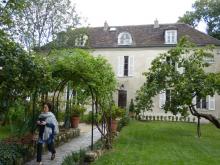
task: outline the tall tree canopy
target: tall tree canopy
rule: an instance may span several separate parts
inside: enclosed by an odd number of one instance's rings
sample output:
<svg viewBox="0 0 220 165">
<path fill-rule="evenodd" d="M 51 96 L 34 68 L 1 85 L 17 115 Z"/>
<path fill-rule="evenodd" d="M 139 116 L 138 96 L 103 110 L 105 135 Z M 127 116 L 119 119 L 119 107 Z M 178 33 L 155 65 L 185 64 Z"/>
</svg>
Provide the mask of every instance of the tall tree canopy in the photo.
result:
<svg viewBox="0 0 220 165">
<path fill-rule="evenodd" d="M 32 48 L 38 47 L 38 48 L 52 40 L 58 32 L 65 30 L 69 27 L 74 27 L 79 24 L 79 17 L 76 12 L 75 7 L 70 0 L 47 0 L 49 1 L 41 0 L 24 0 L 24 6 L 22 12 L 15 12 L 13 15 L 13 25 L 9 27 L 10 33 L 13 34 L 13 37 L 29 50 L 34 49 Z"/>
<path fill-rule="evenodd" d="M 181 17 L 179 17 L 179 21 L 177 22 L 181 22 L 186 23 L 195 27 L 199 24 L 200 21 L 204 21 L 206 23 L 207 27 L 207 33 L 212 36 L 218 39 L 220 39 L 220 1 L 218 0 L 197 0 L 192 6 L 194 10 L 192 11 L 188 11 Z"/>
<path fill-rule="evenodd" d="M 203 114 L 197 111 L 196 107 L 196 103 L 194 101 L 196 97 L 200 99 L 205 98 L 209 95 L 212 96 L 216 93 L 220 93 L 220 73 L 211 73 L 203 70 L 210 65 L 203 60 L 206 58 L 212 58 L 212 48 L 208 47 L 200 48 L 195 47 L 184 38 L 177 44 L 177 46 L 171 49 L 166 53 L 160 55 L 160 56 L 153 60 L 152 65 L 148 72 L 144 73 L 146 77 L 146 81 L 139 91 L 136 99 L 137 103 L 137 107 L 142 110 L 151 110 L 153 105 L 153 97 L 165 91 L 170 91 L 165 103 L 162 107 L 166 112 L 169 111 L 175 115 L 178 113 L 185 116 L 189 112 L 200 119 L 201 117 L 205 118 L 214 124 L 218 128 L 220 128 L 220 124 L 217 119 L 213 116 L 209 114 Z"/>
</svg>

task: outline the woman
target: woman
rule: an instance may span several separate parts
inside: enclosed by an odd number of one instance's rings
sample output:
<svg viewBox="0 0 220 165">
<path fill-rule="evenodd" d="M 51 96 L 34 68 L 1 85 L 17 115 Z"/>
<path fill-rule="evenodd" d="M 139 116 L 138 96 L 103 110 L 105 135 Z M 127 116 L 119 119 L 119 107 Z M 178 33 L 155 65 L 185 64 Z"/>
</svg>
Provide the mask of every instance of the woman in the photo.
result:
<svg viewBox="0 0 220 165">
<path fill-rule="evenodd" d="M 39 128 L 39 136 L 37 146 L 37 162 L 39 162 L 39 165 L 42 165 L 41 158 L 42 160 L 42 146 L 43 144 L 47 144 L 48 150 L 52 153 L 51 160 L 54 160 L 56 151 L 55 152 L 54 143 L 54 136 L 59 133 L 58 123 L 55 116 L 54 115 L 51 111 L 52 107 L 50 103 L 44 103 L 43 106 L 43 111 L 39 116 L 37 123 L 37 124 Z"/>
</svg>

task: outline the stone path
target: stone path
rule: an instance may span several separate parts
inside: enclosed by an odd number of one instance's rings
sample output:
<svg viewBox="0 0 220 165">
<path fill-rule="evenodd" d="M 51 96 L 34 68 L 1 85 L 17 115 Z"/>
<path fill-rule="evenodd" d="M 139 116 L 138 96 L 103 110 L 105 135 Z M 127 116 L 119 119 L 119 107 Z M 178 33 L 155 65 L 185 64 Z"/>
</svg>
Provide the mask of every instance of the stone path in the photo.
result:
<svg viewBox="0 0 220 165">
<path fill-rule="evenodd" d="M 91 126 L 89 125 L 84 124 L 80 124 L 79 129 L 80 127 L 80 136 L 75 138 L 67 143 L 64 144 L 56 148 L 56 158 L 52 161 L 50 160 L 51 154 L 50 152 L 47 152 L 42 155 L 42 159 L 43 165 L 61 165 L 62 162 L 65 157 L 66 156 L 72 153 L 72 151 L 78 151 L 87 147 L 90 146 L 91 142 Z M 94 142 L 96 142 L 101 136 L 98 130 L 95 127 L 94 132 Z M 27 163 L 25 164 L 27 165 L 37 165 L 36 159 L 35 159 L 31 161 Z"/>
</svg>

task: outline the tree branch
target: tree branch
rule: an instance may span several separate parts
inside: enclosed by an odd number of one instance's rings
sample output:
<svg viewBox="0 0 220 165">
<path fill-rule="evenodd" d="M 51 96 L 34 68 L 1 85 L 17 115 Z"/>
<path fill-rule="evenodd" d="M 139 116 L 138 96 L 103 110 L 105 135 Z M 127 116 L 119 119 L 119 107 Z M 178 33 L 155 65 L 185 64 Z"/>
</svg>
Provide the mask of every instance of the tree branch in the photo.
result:
<svg viewBox="0 0 220 165">
<path fill-rule="evenodd" d="M 201 117 L 207 119 L 208 120 L 212 123 L 218 128 L 220 129 L 220 123 L 213 115 L 209 114 L 198 113 L 195 108 L 194 106 L 189 106 L 190 111 L 193 116 Z"/>
</svg>

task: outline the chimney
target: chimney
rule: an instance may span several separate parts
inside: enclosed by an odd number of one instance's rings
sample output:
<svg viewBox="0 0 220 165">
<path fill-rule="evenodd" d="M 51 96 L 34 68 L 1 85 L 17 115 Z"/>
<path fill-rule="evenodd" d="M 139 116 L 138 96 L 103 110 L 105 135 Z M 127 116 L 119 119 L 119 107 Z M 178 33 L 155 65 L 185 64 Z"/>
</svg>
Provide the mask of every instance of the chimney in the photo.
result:
<svg viewBox="0 0 220 165">
<path fill-rule="evenodd" d="M 159 28 L 159 23 L 157 19 L 155 19 L 154 24 L 154 28 Z"/>
<path fill-rule="evenodd" d="M 109 26 L 106 20 L 104 23 L 104 31 L 107 31 L 109 28 Z"/>
</svg>

